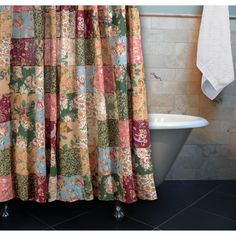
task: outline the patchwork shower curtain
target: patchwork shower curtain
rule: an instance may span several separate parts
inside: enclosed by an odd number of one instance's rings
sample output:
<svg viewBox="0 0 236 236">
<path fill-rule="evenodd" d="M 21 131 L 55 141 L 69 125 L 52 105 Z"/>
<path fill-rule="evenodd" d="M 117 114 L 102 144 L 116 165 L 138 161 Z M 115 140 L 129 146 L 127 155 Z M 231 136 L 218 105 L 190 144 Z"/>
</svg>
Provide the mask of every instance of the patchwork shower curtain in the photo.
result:
<svg viewBox="0 0 236 236">
<path fill-rule="evenodd" d="M 1 202 L 17 197 L 23 200 L 34 200 L 40 202 L 59 200 L 72 202 L 78 200 L 91 200 L 96 196 L 101 200 L 118 200 L 129 203 L 135 202 L 138 198 L 151 200 L 156 199 L 156 193 L 150 156 L 150 141 L 148 123 L 141 43 L 139 15 L 136 7 L 111 6 L 0 6 L 0 198 Z"/>
</svg>

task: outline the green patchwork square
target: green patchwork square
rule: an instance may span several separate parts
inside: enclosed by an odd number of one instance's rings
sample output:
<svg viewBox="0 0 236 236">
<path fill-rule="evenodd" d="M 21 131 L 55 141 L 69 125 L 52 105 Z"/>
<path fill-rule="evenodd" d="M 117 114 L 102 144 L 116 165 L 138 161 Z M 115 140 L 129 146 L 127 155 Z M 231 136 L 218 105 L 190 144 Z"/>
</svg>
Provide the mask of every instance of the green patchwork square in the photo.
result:
<svg viewBox="0 0 236 236">
<path fill-rule="evenodd" d="M 4 149 L 6 150 L 1 150 L 0 153 L 0 176 L 6 176 L 10 174 L 11 172 L 11 167 L 12 163 L 11 158 L 11 149 Z"/>
<path fill-rule="evenodd" d="M 99 147 L 118 147 L 119 145 L 119 125 L 118 120 L 114 119 L 109 119 L 105 121 L 98 121 L 98 131 Z"/>
<path fill-rule="evenodd" d="M 11 77 L 10 86 L 15 92 L 16 93 L 25 93 L 30 95 L 35 93 L 35 86 L 32 85 L 36 84 L 35 72 L 35 68 L 31 66 L 27 66 L 21 67 L 17 66 L 13 66 L 11 69 Z"/>
<path fill-rule="evenodd" d="M 127 92 L 127 66 L 125 65 L 117 65 L 119 66 L 115 66 L 114 71 L 115 78 L 116 84 L 116 91 Z"/>
<path fill-rule="evenodd" d="M 35 39 L 44 39 L 44 11 L 36 10 L 34 10 L 34 33 Z"/>
<path fill-rule="evenodd" d="M 64 148 L 59 150 L 59 167 L 58 169 L 59 175 L 66 176 L 71 176 L 78 175 L 80 171 L 80 158 L 79 149 L 77 148 L 71 149 L 67 149 L 65 146 Z"/>
<path fill-rule="evenodd" d="M 114 119 L 108 119 L 107 122 L 108 126 L 109 138 L 109 146 L 112 147 L 118 147 L 119 145 L 119 124 L 118 120 Z"/>
<path fill-rule="evenodd" d="M 109 140 L 108 125 L 106 121 L 102 121 L 98 120 L 98 142 L 99 147 L 108 147 L 109 145 Z"/>
<path fill-rule="evenodd" d="M 36 180 L 35 176 L 32 174 L 28 176 L 24 176 L 16 174 L 16 178 L 15 179 L 17 196 L 22 200 L 27 200 L 31 199 L 35 197 L 35 192 Z"/>
<path fill-rule="evenodd" d="M 118 119 L 118 110 L 116 98 L 115 94 L 109 93 L 105 93 L 105 98 L 106 108 L 108 112 L 107 115 L 108 119 Z"/>
<path fill-rule="evenodd" d="M 103 175 L 99 177 L 99 187 L 100 185 L 99 192 L 99 197 L 103 200 L 113 200 L 118 197 L 121 198 L 125 197 L 124 196 L 123 183 L 122 177 L 116 174 L 111 174 L 113 175 Z M 111 181 L 116 184 L 115 185 L 114 192 L 110 192 L 110 187 Z"/>
<path fill-rule="evenodd" d="M 77 39 L 76 42 L 76 64 L 77 66 L 84 65 L 94 65 L 95 63 L 95 39 L 91 38 L 92 39 Z"/>
<path fill-rule="evenodd" d="M 69 93 L 62 99 L 66 99 L 64 100 L 60 107 L 60 120 L 63 121 L 67 121 L 67 118 L 70 117 L 72 121 L 74 121 L 78 120 L 78 106 L 75 106 L 74 104 L 74 100 L 78 99 L 76 93 Z"/>
<path fill-rule="evenodd" d="M 76 65 L 78 66 L 85 65 L 85 40 L 83 39 L 76 39 Z"/>
<path fill-rule="evenodd" d="M 32 122 L 28 121 L 27 122 L 23 121 L 16 120 L 12 122 L 14 122 L 17 127 L 18 125 L 18 130 L 16 131 L 13 130 L 12 133 L 12 141 L 13 145 L 16 145 L 17 139 L 17 137 L 24 137 L 27 141 L 27 147 L 28 147 L 32 145 L 32 142 L 36 137 L 35 121 Z"/>
<path fill-rule="evenodd" d="M 116 29 L 120 29 L 116 31 L 117 35 L 115 36 L 126 36 L 127 29 L 126 26 L 126 18 L 124 14 L 122 12 L 122 7 L 118 6 L 112 6 L 112 22 Z"/>
<path fill-rule="evenodd" d="M 149 148 L 135 148 L 132 150 L 134 150 L 133 154 L 135 166 L 135 173 L 138 174 L 144 175 L 147 174 L 152 174 L 153 172 L 151 156 L 151 149 Z"/>
<path fill-rule="evenodd" d="M 85 64 L 88 65 L 94 65 L 95 63 L 95 39 L 91 38 L 92 39 L 86 39 L 85 42 Z"/>
<path fill-rule="evenodd" d="M 45 84 L 44 82 L 45 89 L 45 93 L 57 93 L 57 68 L 54 66 L 45 66 Z"/>
<path fill-rule="evenodd" d="M 83 176 L 84 184 L 85 198 L 86 200 L 90 200 L 93 193 L 93 188 L 91 176 Z"/>
<path fill-rule="evenodd" d="M 118 91 L 116 92 L 117 96 L 118 107 L 119 115 L 119 119 L 122 120 L 127 120 L 128 118 L 128 100 L 127 93 L 120 91 Z"/>
<path fill-rule="evenodd" d="M 103 175 L 99 177 L 99 199 L 106 200 L 114 200 L 114 192 L 110 192 L 109 185 L 111 181 L 111 175 Z"/>
<path fill-rule="evenodd" d="M 13 101 L 11 110 L 12 114 L 12 118 L 13 120 L 17 120 L 21 119 L 22 115 L 21 114 L 23 113 L 28 117 L 30 121 L 35 121 L 36 117 L 36 115 L 35 100 L 34 102 L 35 97 L 34 95 L 30 96 L 26 95 L 26 96 L 17 95 L 14 99 Z"/>
</svg>

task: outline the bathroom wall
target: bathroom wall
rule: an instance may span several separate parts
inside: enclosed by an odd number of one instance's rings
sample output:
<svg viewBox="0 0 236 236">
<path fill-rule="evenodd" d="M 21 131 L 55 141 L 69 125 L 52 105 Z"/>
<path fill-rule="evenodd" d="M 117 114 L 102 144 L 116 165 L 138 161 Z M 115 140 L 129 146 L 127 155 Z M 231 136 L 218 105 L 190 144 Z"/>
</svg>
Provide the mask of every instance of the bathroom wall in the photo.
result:
<svg viewBox="0 0 236 236">
<path fill-rule="evenodd" d="M 198 17 L 191 17 L 141 16 L 142 38 L 148 98 L 148 106 L 149 112 L 170 113 L 178 113 L 202 116 L 209 120 L 210 124 L 208 127 L 194 130 L 193 131 L 178 157 L 167 178 L 176 180 L 189 179 L 236 179 L 236 84 L 235 82 L 228 86 L 220 95 L 216 101 L 210 101 L 200 90 L 201 74 L 196 66 L 196 52 L 199 28 L 201 19 Z M 236 19 L 230 19 L 231 27 L 232 47 L 235 67 L 236 69 Z"/>
</svg>

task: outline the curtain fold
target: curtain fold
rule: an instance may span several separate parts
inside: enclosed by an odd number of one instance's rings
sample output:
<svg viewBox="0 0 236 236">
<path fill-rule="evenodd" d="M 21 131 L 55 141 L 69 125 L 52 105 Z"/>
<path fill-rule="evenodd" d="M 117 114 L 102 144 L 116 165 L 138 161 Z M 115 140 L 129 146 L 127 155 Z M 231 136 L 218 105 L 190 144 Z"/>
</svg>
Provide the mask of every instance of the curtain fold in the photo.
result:
<svg viewBox="0 0 236 236">
<path fill-rule="evenodd" d="M 138 198 L 152 200 L 157 198 L 154 181 L 150 151 L 150 136 L 148 126 L 148 121 L 141 41 L 139 15 L 137 7 L 116 6 L 0 6 L 0 201 L 6 201 L 18 196 L 21 200 L 33 200 L 42 202 L 58 200 L 72 202 L 78 200 L 91 200 L 96 196 L 101 200 L 118 200 L 129 203 L 135 202 Z"/>
</svg>

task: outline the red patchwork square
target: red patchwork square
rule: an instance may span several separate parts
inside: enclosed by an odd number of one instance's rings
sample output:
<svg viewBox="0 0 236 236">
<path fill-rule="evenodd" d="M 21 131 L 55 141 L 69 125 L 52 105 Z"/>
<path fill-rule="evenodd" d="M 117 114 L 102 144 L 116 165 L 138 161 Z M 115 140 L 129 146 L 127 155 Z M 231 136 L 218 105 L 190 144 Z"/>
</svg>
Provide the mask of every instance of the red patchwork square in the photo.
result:
<svg viewBox="0 0 236 236">
<path fill-rule="evenodd" d="M 61 10 L 68 11 L 76 11 L 78 7 L 76 6 L 60 6 L 60 10 L 63 11 Z"/>
<path fill-rule="evenodd" d="M 45 65 L 56 66 L 57 62 L 57 40 L 55 39 L 45 39 L 44 42 L 44 51 L 45 61 Z"/>
<path fill-rule="evenodd" d="M 98 91 L 103 92 L 110 93 L 114 93 L 115 91 L 115 84 L 114 71 L 112 66 L 105 66 L 101 67 L 97 67 L 96 70 L 96 77 L 94 81 L 94 86 Z"/>
<path fill-rule="evenodd" d="M 119 131 L 120 143 L 120 147 L 125 148 L 131 147 L 130 146 L 130 139 L 131 141 L 130 133 L 129 120 L 120 120 L 119 123 Z"/>
<path fill-rule="evenodd" d="M 45 96 L 45 113 L 46 119 L 50 119 L 48 120 L 56 122 L 57 118 L 57 101 L 56 94 L 54 94 L 46 93 Z"/>
<path fill-rule="evenodd" d="M 115 91 L 115 84 L 114 71 L 112 66 L 105 66 L 103 67 L 104 83 L 104 91 L 108 93 L 114 93 Z"/>
<path fill-rule="evenodd" d="M 145 148 L 150 146 L 150 134 L 149 130 L 148 121 L 146 120 L 133 120 L 132 123 L 132 128 L 133 132 L 132 133 L 133 143 L 134 147 L 139 148 Z"/>
<path fill-rule="evenodd" d="M 93 38 L 94 36 L 94 29 L 93 14 L 93 10 L 79 10 L 77 11 L 76 20 L 76 28 L 77 26 L 76 33 L 76 37 L 79 38 Z"/>
<path fill-rule="evenodd" d="M 23 65 L 34 66 L 36 61 L 35 52 L 35 43 L 34 39 L 28 38 L 24 38 L 26 39 L 12 39 L 11 58 L 11 65 L 14 66 L 21 66 Z"/>
<path fill-rule="evenodd" d="M 134 176 L 123 176 L 123 184 L 124 192 L 125 194 L 124 199 L 126 203 L 132 203 L 136 201 L 137 201 L 135 189 L 135 183 L 133 177 Z"/>
<path fill-rule="evenodd" d="M 2 123 L 6 122 L 10 120 L 10 96 L 8 95 L 4 95 L 0 96 L 0 123 Z"/>
<path fill-rule="evenodd" d="M 49 119 L 45 119 L 45 127 L 46 131 L 45 134 L 46 144 L 46 148 L 55 148 L 56 146 L 56 122 L 54 121 L 50 121 Z"/>
</svg>

